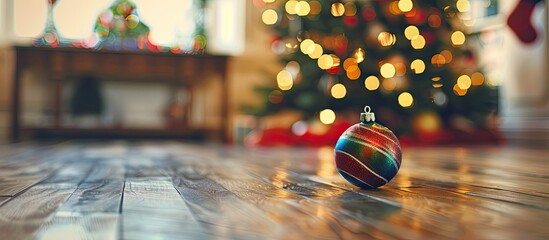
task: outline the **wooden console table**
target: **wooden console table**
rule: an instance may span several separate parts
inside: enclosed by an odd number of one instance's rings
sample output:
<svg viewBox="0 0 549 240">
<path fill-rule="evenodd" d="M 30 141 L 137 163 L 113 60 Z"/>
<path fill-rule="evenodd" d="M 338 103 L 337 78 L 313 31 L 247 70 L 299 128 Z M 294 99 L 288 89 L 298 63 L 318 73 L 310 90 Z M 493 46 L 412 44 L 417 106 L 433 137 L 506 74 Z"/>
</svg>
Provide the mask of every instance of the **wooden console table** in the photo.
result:
<svg viewBox="0 0 549 240">
<path fill-rule="evenodd" d="M 227 56 L 193 55 L 186 55 L 166 53 L 115 51 L 111 51 L 70 48 L 55 48 L 15 47 L 16 64 L 13 86 L 11 117 L 11 141 L 19 141 L 23 132 L 33 136 L 62 137 L 161 137 L 182 138 L 206 134 L 219 136 L 222 140 L 227 139 L 228 98 L 227 75 Z M 91 75 L 99 77 L 104 76 L 124 77 L 124 81 L 152 81 L 184 86 L 190 90 L 192 97 L 194 87 L 199 85 L 210 79 L 220 80 L 220 93 L 210 93 L 213 99 L 219 99 L 220 109 L 215 109 L 219 114 L 219 124 L 214 128 L 206 128 L 187 126 L 180 129 L 135 129 L 120 127 L 77 128 L 62 126 L 62 104 L 63 82 L 75 76 Z M 53 122 L 51 126 L 43 127 L 23 126 L 21 119 L 22 105 L 22 72 L 29 71 L 39 71 L 42 77 L 53 84 L 52 100 Z"/>
</svg>

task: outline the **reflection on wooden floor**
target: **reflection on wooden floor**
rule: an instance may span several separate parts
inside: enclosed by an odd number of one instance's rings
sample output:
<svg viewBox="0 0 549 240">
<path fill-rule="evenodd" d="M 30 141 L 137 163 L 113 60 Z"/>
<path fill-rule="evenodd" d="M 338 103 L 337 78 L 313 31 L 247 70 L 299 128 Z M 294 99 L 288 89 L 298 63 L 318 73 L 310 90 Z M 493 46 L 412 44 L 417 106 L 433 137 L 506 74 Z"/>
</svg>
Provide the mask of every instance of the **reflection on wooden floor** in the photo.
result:
<svg viewBox="0 0 549 240">
<path fill-rule="evenodd" d="M 361 190 L 347 183 L 335 172 L 332 148 L 308 149 L 244 149 L 216 146 L 205 146 L 166 142 L 131 143 L 123 142 L 102 143 L 67 143 L 52 145 L 22 144 L 0 146 L 0 239 L 360 239 L 430 239 L 434 238 L 485 239 L 549 239 L 549 163 L 547 150 L 530 150 L 507 148 L 422 148 L 404 149 L 403 165 L 399 173 L 388 185 L 376 190 Z"/>
</svg>

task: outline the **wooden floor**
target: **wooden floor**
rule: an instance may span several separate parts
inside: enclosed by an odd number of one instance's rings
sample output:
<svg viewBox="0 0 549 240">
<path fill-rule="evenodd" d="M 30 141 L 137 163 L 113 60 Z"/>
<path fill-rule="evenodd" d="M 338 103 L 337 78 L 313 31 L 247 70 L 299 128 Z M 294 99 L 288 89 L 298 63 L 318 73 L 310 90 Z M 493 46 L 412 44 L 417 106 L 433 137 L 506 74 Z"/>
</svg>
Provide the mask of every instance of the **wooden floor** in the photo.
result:
<svg viewBox="0 0 549 240">
<path fill-rule="evenodd" d="M 549 151 L 517 149 L 507 147 L 479 148 L 421 148 L 405 149 L 402 167 L 396 178 L 387 185 L 376 190 L 360 190 L 347 183 L 335 172 L 331 148 L 309 149 L 244 149 L 207 145 L 194 145 L 171 142 L 105 142 L 101 143 L 65 143 L 52 145 L 22 144 L 0 146 L 0 239 L 363 239 L 549 239 Z"/>
</svg>

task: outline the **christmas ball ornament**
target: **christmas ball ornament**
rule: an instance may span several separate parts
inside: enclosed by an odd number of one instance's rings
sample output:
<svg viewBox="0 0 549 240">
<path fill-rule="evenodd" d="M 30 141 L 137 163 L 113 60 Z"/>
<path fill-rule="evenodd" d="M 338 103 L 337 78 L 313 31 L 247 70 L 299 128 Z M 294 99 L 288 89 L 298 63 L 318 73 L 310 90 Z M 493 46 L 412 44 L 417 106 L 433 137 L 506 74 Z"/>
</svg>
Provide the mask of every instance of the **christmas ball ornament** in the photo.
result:
<svg viewBox="0 0 549 240">
<path fill-rule="evenodd" d="M 400 168 L 402 155 L 400 144 L 398 140 L 391 130 L 375 122 L 375 116 L 370 107 L 366 106 L 360 116 L 361 122 L 352 126 L 345 131 L 338 140 L 335 147 L 335 161 L 338 172 L 349 182 L 359 187 L 367 189 L 376 188 L 385 184 L 395 176 Z"/>
</svg>

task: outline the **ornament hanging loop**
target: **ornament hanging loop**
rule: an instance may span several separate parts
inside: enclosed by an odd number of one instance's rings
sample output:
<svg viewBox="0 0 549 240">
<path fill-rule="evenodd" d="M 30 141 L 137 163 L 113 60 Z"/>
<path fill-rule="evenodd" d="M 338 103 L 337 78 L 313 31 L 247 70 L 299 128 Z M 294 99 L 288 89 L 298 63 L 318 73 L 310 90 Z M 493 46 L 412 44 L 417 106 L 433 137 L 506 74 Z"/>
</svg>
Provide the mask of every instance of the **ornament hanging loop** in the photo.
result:
<svg viewBox="0 0 549 240">
<path fill-rule="evenodd" d="M 364 109 L 364 113 L 361 113 L 360 117 L 360 121 L 363 123 L 374 122 L 375 120 L 375 115 L 372 111 L 371 113 L 371 107 L 369 106 L 365 106 Z"/>
</svg>

